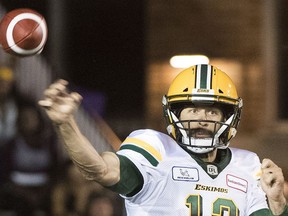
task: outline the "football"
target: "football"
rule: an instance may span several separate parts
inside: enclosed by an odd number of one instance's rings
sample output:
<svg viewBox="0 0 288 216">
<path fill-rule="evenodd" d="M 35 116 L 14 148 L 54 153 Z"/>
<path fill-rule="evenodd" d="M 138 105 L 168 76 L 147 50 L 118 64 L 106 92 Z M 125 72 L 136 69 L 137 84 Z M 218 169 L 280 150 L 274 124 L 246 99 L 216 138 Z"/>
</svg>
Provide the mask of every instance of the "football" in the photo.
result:
<svg viewBox="0 0 288 216">
<path fill-rule="evenodd" d="M 0 22 L 0 43 L 4 51 L 8 53 L 16 56 L 23 57 L 35 55 L 41 53 L 47 40 L 48 32 L 47 24 L 44 17 L 36 11 L 28 8 L 19 8 L 11 11 L 4 15 Z"/>
</svg>

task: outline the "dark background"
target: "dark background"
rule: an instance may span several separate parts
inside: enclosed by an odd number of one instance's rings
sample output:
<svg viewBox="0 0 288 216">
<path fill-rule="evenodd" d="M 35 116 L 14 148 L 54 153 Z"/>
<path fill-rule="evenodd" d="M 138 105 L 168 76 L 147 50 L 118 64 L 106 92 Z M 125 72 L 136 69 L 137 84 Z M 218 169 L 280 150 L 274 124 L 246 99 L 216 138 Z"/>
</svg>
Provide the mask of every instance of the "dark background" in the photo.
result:
<svg viewBox="0 0 288 216">
<path fill-rule="evenodd" d="M 27 7 L 37 10 L 46 17 L 49 29 L 48 41 L 43 53 L 53 68 L 55 75 L 55 79 L 59 77 L 66 78 L 75 85 L 79 86 L 101 93 L 105 99 L 105 117 L 109 119 L 118 116 L 133 118 L 133 117 L 142 118 L 144 105 L 145 37 L 145 4 L 144 0 L 123 0 L 119 1 L 111 0 L 87 0 L 83 1 L 75 0 L 2 0 L 1 3 L 6 7 L 8 11 L 16 8 Z M 279 71 L 278 89 L 284 89 L 278 91 L 278 107 L 277 116 L 281 119 L 288 119 L 288 99 L 287 95 L 288 75 L 287 71 L 288 63 L 287 59 L 288 44 L 287 19 L 288 4 L 283 0 L 278 0 L 277 36 L 278 44 L 278 68 L 274 69 Z M 58 21 L 63 24 L 57 27 Z M 54 10 L 59 8 L 61 4 L 61 10 Z"/>
<path fill-rule="evenodd" d="M 82 87 L 90 91 L 102 94 L 104 96 L 106 105 L 104 115 L 108 118 L 118 115 L 130 117 L 137 116 L 142 118 L 144 91 L 144 7 L 142 0 L 126 0 L 122 1 L 108 0 L 86 0 L 84 1 L 74 0 L 5 0 L 1 2 L 6 8 L 9 11 L 17 8 L 26 7 L 36 10 L 44 15 L 46 19 L 49 31 L 48 40 L 42 55 L 47 59 L 53 68 L 55 79 L 60 77 L 69 80 L 73 85 Z M 60 28 L 56 25 L 61 23 Z"/>
<path fill-rule="evenodd" d="M 279 85 L 276 87 L 279 89 L 277 97 L 278 97 L 278 118 L 288 120 L 288 97 L 287 93 L 288 85 L 288 71 L 287 73 L 288 67 L 287 55 L 288 53 L 288 30 L 287 32 L 288 24 L 288 6 L 287 1 L 283 0 L 278 1 L 278 14 L 277 20 L 278 26 L 276 26 L 278 31 L 277 36 L 278 36 L 277 40 L 278 56 L 277 55 L 278 61 L 278 67 L 277 69 L 279 73 L 278 77 L 279 77 L 278 81 Z M 272 74 L 275 71 L 271 71 Z"/>
</svg>

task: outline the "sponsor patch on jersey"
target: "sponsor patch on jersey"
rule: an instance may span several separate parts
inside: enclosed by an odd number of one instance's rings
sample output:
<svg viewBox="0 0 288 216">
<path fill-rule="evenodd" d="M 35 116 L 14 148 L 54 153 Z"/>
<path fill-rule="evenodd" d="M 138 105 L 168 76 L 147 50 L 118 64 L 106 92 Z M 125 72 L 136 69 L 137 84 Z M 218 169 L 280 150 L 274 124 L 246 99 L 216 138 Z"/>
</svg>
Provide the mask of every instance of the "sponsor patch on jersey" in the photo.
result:
<svg viewBox="0 0 288 216">
<path fill-rule="evenodd" d="M 248 183 L 245 179 L 239 178 L 239 177 L 228 174 L 226 177 L 226 180 L 227 186 L 244 192 L 247 193 Z"/>
<path fill-rule="evenodd" d="M 172 169 L 172 176 L 173 180 L 180 181 L 199 181 L 199 173 L 198 169 L 190 167 L 184 167 L 174 166 Z"/>
</svg>

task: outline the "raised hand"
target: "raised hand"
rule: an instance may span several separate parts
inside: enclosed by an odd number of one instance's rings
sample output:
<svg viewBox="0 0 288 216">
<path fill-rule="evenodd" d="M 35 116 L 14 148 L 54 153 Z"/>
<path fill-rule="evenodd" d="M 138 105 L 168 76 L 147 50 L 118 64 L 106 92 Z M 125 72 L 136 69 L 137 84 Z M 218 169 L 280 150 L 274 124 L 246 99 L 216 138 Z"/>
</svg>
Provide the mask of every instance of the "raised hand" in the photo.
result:
<svg viewBox="0 0 288 216">
<path fill-rule="evenodd" d="M 281 168 L 277 166 L 274 162 L 269 159 L 263 159 L 261 169 L 262 169 L 261 182 L 261 186 L 267 196 L 270 208 L 274 214 L 275 216 L 283 212 L 286 204 L 286 200 L 284 196 L 284 177 Z M 279 209 L 284 209 L 281 211 L 279 213 Z"/>
<path fill-rule="evenodd" d="M 82 100 L 82 96 L 75 92 L 69 92 L 67 88 L 68 82 L 65 80 L 62 79 L 58 80 L 52 84 L 45 90 L 44 95 L 44 99 L 39 101 L 38 104 L 44 108 L 49 118 L 56 124 L 61 124 L 68 121 L 71 116 L 73 116 L 73 115 L 78 108 Z"/>
</svg>

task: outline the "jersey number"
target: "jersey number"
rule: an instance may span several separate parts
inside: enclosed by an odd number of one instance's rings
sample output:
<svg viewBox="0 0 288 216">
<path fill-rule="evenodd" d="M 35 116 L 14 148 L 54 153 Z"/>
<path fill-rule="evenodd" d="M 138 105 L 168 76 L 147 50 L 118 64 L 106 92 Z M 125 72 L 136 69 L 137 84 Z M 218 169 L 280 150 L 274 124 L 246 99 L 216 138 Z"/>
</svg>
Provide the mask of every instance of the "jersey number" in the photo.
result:
<svg viewBox="0 0 288 216">
<path fill-rule="evenodd" d="M 218 198 L 213 204 L 213 209 L 212 216 L 237 216 L 239 215 L 239 211 L 238 209 L 232 200 L 230 200 L 222 198 Z M 202 197 L 199 195 L 190 195 L 186 200 L 186 205 L 189 209 L 190 207 L 190 216 L 201 216 L 203 215 L 202 208 L 203 208 L 202 201 Z"/>
</svg>

